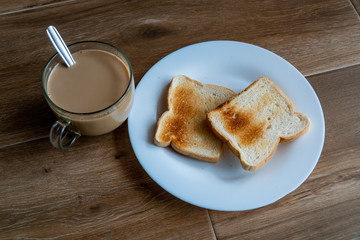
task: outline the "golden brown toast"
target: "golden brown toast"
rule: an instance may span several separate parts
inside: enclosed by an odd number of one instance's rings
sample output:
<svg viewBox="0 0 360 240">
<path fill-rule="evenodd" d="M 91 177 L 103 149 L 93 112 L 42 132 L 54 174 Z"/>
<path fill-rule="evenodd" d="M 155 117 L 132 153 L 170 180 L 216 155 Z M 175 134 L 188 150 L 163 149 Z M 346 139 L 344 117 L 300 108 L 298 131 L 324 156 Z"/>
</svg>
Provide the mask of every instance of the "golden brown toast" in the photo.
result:
<svg viewBox="0 0 360 240">
<path fill-rule="evenodd" d="M 182 75 L 180 75 L 173 78 L 168 91 L 168 110 L 158 119 L 156 132 L 154 138 L 155 144 L 162 147 L 166 147 L 170 145 L 177 151 L 181 153 L 203 161 L 216 162 L 220 157 L 222 149 L 222 141 L 213 134 L 210 128 L 206 123 L 206 114 L 227 100 L 235 94 L 232 90 L 222 87 L 208 84 L 206 85 Z"/>
<path fill-rule="evenodd" d="M 268 161 L 275 151 L 279 142 L 294 140 L 308 130 L 310 126 L 310 121 L 308 117 L 301 113 L 295 112 L 295 107 L 289 98 L 268 78 L 262 76 L 243 91 L 212 111 L 207 114 L 207 120 L 209 125 L 217 136 L 226 142 L 234 154 L 239 158 L 244 169 L 253 171 L 256 170 Z"/>
</svg>

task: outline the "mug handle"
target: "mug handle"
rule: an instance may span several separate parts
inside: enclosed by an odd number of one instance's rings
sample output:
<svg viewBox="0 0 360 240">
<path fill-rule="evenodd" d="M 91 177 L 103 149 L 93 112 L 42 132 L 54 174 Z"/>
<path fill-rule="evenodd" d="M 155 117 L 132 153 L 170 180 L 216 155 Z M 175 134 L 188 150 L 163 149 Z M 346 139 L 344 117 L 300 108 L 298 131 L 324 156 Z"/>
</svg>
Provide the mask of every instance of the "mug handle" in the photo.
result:
<svg viewBox="0 0 360 240">
<path fill-rule="evenodd" d="M 64 150 L 68 148 L 72 145 L 73 145 L 76 140 L 81 136 L 81 134 L 68 128 L 68 127 L 71 123 L 72 122 L 67 120 L 61 119 L 59 119 L 53 124 L 51 128 L 49 137 L 51 142 L 53 146 L 62 150 Z"/>
</svg>

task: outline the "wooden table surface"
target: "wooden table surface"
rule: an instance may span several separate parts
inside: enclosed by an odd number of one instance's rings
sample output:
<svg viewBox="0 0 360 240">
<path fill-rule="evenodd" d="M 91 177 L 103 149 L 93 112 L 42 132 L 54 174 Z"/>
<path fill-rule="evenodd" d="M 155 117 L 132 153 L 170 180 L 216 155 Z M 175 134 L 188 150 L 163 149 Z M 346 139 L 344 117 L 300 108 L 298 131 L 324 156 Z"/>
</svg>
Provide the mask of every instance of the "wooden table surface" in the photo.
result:
<svg viewBox="0 0 360 240">
<path fill-rule="evenodd" d="M 360 235 L 360 21 L 359 13 L 360 5 L 359 0 L 305 0 L 285 1 L 275 0 L 257 1 L 253 0 L 241 1 L 96 1 L 74 0 L 55 1 L 51 0 L 3 0 L 0 4 L 0 231 L 0 239 L 359 239 Z M 191 205 L 169 194 L 153 181 L 142 168 L 131 147 L 126 123 L 113 132 L 99 137 L 83 137 L 68 151 L 59 151 L 50 145 L 48 137 L 49 129 L 55 119 L 43 97 L 40 82 L 44 66 L 54 50 L 44 30 L 50 25 L 56 26 L 67 43 L 85 40 L 98 40 L 108 42 L 121 48 L 128 56 L 133 66 L 136 85 L 151 66 L 168 54 L 190 44 L 211 40 L 231 40 L 251 43 L 268 49 L 288 60 L 306 77 L 319 97 L 324 113 L 326 124 L 326 137 L 321 157 L 310 177 L 296 190 L 275 203 L 255 210 L 228 212 L 210 210 Z"/>
</svg>

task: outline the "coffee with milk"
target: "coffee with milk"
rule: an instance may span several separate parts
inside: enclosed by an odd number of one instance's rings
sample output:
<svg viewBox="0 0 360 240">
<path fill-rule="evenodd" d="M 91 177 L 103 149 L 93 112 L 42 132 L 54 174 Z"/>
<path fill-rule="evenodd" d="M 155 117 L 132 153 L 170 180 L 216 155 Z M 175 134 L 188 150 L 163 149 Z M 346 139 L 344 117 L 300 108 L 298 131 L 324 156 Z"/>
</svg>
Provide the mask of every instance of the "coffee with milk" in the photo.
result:
<svg viewBox="0 0 360 240">
<path fill-rule="evenodd" d="M 78 51 L 72 54 L 76 64 L 68 68 L 64 63 L 59 63 L 54 67 L 49 76 L 46 89 L 48 97 L 57 107 L 66 112 L 74 113 L 75 115 L 71 120 L 72 127 L 81 134 L 91 136 L 104 134 L 111 131 L 120 125 L 128 116 L 132 103 L 134 95 L 134 82 L 130 82 L 132 77 L 128 66 L 118 57 L 111 53 L 102 50 L 92 49 Z M 63 117 L 57 111 L 53 111 L 60 117 Z"/>
</svg>

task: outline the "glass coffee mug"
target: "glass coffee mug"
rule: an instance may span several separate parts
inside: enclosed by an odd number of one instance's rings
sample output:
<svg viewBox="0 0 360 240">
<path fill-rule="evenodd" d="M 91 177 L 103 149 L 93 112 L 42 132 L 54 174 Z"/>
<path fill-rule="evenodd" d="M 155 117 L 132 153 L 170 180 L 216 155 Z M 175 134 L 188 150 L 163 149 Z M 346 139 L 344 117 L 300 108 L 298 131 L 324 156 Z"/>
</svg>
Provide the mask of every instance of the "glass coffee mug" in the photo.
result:
<svg viewBox="0 0 360 240">
<path fill-rule="evenodd" d="M 58 52 L 50 59 L 45 68 L 42 77 L 42 88 L 47 102 L 50 107 L 58 119 L 53 125 L 50 131 L 50 142 L 56 147 L 60 149 L 66 149 L 72 145 L 81 135 L 90 136 L 96 136 L 108 133 L 120 126 L 127 118 L 130 112 L 133 102 L 135 91 L 134 79 L 131 65 L 125 54 L 115 47 L 107 43 L 92 41 L 80 42 L 67 46 L 72 54 L 82 51 L 85 52 L 89 50 L 93 50 L 109 54 L 117 59 L 127 72 L 128 79 L 122 79 L 125 75 L 119 76 L 119 81 L 124 81 L 121 86 L 120 95 L 116 97 L 116 101 L 101 109 L 90 112 L 78 112 L 65 109 L 56 104 L 49 91 L 49 80 L 52 76 L 51 75 L 58 64 L 64 64 Z M 110 69 L 109 75 L 117 77 L 116 72 Z M 90 100 L 96 103 L 96 97 Z M 76 91 L 70 94 L 77 94 Z M 63 97 L 66 98 L 66 91 Z M 55 78 L 50 81 L 58 80 Z M 114 88 L 118 87 L 117 84 Z M 67 104 L 71 104 L 71 101 Z"/>
</svg>

